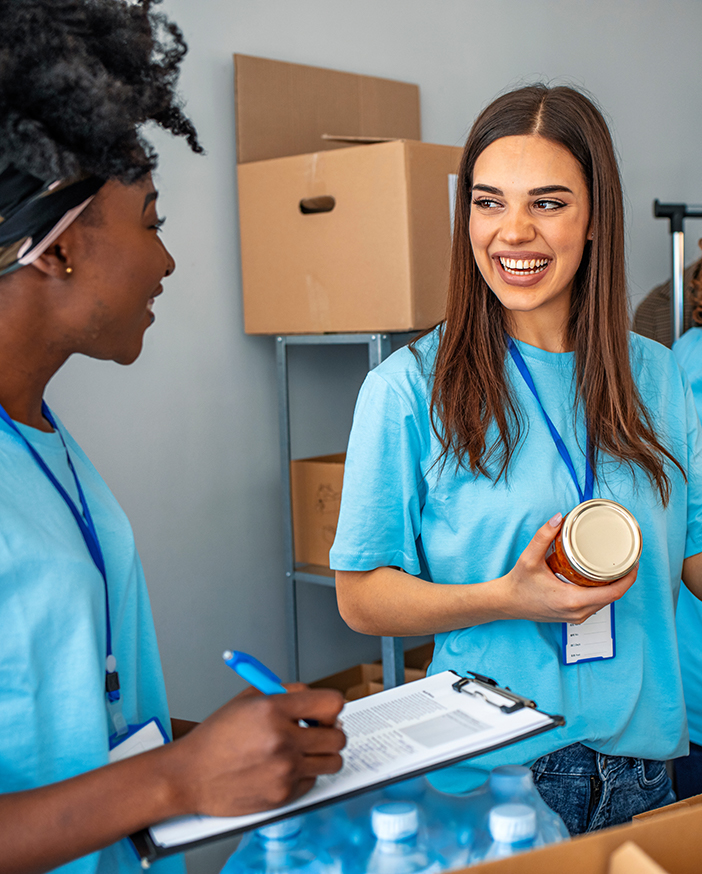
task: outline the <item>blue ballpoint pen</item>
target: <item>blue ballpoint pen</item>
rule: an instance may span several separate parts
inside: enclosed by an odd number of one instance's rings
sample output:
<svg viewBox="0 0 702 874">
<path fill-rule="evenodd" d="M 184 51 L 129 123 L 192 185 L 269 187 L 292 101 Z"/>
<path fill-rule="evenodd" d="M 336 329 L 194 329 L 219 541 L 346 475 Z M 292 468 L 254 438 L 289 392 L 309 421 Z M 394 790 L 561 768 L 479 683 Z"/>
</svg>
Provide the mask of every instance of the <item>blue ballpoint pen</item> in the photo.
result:
<svg viewBox="0 0 702 874">
<path fill-rule="evenodd" d="M 226 664 L 250 684 L 266 695 L 288 693 L 280 680 L 273 672 L 254 657 L 244 652 L 227 650 L 223 654 L 223 658 Z M 300 720 L 300 724 L 306 727 L 316 726 L 319 722 L 311 720 Z"/>
<path fill-rule="evenodd" d="M 273 672 L 254 657 L 244 652 L 227 650 L 223 654 L 223 658 L 226 664 L 250 684 L 266 695 L 287 693 L 280 680 Z"/>
</svg>

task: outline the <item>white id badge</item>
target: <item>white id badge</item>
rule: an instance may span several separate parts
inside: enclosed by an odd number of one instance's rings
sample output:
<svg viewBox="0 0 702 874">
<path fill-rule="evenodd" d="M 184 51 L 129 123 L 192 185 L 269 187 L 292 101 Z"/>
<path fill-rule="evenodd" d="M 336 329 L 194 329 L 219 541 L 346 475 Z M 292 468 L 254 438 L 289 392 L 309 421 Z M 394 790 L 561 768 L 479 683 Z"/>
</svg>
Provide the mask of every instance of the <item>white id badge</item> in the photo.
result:
<svg viewBox="0 0 702 874">
<path fill-rule="evenodd" d="M 168 743 L 169 739 L 157 717 L 155 717 L 147 722 L 140 725 L 130 725 L 127 734 L 119 738 L 114 735 L 110 738 L 110 744 L 109 763 L 113 763 L 150 750 Z"/>
<path fill-rule="evenodd" d="M 616 654 L 614 610 L 613 602 L 603 608 L 581 624 L 562 623 L 563 647 L 563 665 L 570 665 L 584 662 L 614 658 Z"/>
</svg>

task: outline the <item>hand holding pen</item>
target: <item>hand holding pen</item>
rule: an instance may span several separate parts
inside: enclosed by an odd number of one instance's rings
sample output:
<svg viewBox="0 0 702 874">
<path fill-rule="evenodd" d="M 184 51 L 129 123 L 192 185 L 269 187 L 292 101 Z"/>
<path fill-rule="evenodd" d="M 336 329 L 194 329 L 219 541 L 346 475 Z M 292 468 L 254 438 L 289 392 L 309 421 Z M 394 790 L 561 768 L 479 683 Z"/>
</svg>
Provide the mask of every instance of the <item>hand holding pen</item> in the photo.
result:
<svg viewBox="0 0 702 874">
<path fill-rule="evenodd" d="M 282 684 L 279 678 L 268 668 L 254 657 L 244 652 L 227 650 L 223 654 L 223 659 L 227 665 L 252 686 L 266 695 L 284 694 L 288 691 Z M 305 727 L 318 726 L 317 720 L 307 719 L 301 719 L 300 724 Z"/>
<path fill-rule="evenodd" d="M 344 764 L 340 754 L 346 738 L 336 723 L 343 704 L 342 696 L 335 690 L 307 688 L 299 683 L 286 690 L 274 674 L 262 665 L 263 673 L 255 681 L 263 685 L 263 676 L 268 681 L 267 695 L 258 695 L 248 688 L 178 741 L 163 748 L 172 747 L 171 756 L 178 759 L 173 770 L 187 800 L 187 809 L 177 810 L 173 815 L 193 812 L 217 816 L 233 816 L 278 807 L 295 799 L 311 789 L 318 775 L 336 773 Z M 318 722 L 314 727 L 300 727 L 301 719 Z"/>
</svg>

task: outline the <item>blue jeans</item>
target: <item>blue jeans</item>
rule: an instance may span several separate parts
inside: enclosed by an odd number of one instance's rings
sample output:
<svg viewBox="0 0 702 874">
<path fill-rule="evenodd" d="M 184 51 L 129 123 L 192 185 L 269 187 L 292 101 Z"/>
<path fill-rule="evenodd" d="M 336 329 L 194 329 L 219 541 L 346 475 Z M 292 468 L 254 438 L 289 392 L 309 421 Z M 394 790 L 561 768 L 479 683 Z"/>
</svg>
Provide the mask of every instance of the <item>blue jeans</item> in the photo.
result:
<svg viewBox="0 0 702 874">
<path fill-rule="evenodd" d="M 537 760 L 532 767 L 534 781 L 544 802 L 561 816 L 571 835 L 580 834 L 627 822 L 636 814 L 672 803 L 676 800 L 664 762 L 642 759 L 604 755 L 579 744 L 574 744 Z"/>
<path fill-rule="evenodd" d="M 673 759 L 676 784 L 676 792 L 679 799 L 688 798 L 702 793 L 702 747 L 690 741 L 690 751 L 689 756 Z"/>
</svg>

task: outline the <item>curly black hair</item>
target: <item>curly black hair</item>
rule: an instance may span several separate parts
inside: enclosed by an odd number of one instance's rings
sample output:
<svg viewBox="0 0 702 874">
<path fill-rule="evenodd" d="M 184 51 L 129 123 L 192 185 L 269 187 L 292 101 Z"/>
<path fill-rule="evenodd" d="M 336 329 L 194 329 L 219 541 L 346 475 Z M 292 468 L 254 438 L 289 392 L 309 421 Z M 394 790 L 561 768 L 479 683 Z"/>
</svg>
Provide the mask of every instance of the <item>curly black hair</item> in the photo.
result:
<svg viewBox="0 0 702 874">
<path fill-rule="evenodd" d="M 65 178 L 85 174 L 131 182 L 155 168 L 158 156 L 139 131 L 142 124 L 151 120 L 176 135 L 185 137 L 193 151 L 202 153 L 195 129 L 183 112 L 176 90 L 179 66 L 188 48 L 178 27 L 153 8 L 161 0 L 0 0 L 0 167 L 12 164 L 42 179 Z"/>
</svg>

